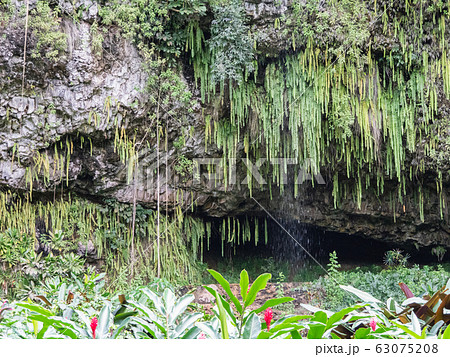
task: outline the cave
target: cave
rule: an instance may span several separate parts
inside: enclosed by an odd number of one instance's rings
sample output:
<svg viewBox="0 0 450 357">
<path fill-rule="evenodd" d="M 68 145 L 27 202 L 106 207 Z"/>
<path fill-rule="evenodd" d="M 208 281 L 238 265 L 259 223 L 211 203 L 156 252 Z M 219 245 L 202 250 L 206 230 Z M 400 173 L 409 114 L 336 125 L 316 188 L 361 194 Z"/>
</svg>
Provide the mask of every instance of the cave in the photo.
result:
<svg viewBox="0 0 450 357">
<path fill-rule="evenodd" d="M 341 269 L 348 270 L 358 267 L 369 267 L 373 265 L 386 268 L 385 253 L 392 250 L 399 251 L 404 256 L 408 256 L 406 266 L 429 264 L 434 265 L 438 263 L 436 256 L 432 252 L 432 247 L 418 247 L 412 244 L 397 244 L 350 234 L 327 231 L 322 228 L 296 221 L 280 218 L 258 217 L 259 233 L 264 231 L 264 219 L 266 219 L 268 236 L 266 243 L 264 238 L 260 237 L 256 245 L 254 232 L 255 222 L 254 217 L 240 216 L 234 219 L 241 221 L 250 220 L 253 230 L 250 240 L 236 244 L 228 242 L 222 242 L 221 229 L 224 219 L 218 219 L 212 220 L 212 232 L 209 245 L 203 252 L 203 260 L 210 268 L 216 268 L 222 264 L 232 270 L 238 268 L 246 268 L 246 264 L 250 266 L 257 265 L 260 272 L 264 271 L 265 265 L 269 261 L 288 263 L 291 269 L 290 274 L 286 279 L 292 279 L 299 270 L 306 269 L 316 266 L 322 275 L 326 273 L 330 253 L 336 252 Z M 448 258 L 448 253 L 444 253 L 442 260 Z"/>
</svg>

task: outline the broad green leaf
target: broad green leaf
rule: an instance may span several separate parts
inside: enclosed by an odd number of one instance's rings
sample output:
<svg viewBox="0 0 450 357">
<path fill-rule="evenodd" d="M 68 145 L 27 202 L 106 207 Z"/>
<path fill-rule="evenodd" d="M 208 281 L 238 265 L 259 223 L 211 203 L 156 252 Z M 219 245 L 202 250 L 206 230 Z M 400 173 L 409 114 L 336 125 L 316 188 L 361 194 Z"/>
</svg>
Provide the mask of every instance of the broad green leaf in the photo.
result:
<svg viewBox="0 0 450 357">
<path fill-rule="evenodd" d="M 155 338 L 157 338 L 157 334 L 156 334 L 152 324 L 145 320 L 138 317 L 134 317 L 133 316 L 132 321 L 138 324 L 148 333 Z M 155 324 L 160 330 L 162 326 L 158 326 Z M 166 335 L 164 329 L 163 335 Z"/>
<path fill-rule="evenodd" d="M 290 332 L 292 339 L 302 339 L 302 338 L 299 332 L 294 330 L 295 331 L 292 331 Z"/>
<path fill-rule="evenodd" d="M 358 329 L 357 329 L 354 335 L 354 338 L 357 339 L 366 339 L 367 337 L 370 333 L 370 328 L 360 328 Z"/>
<path fill-rule="evenodd" d="M 247 272 L 245 269 L 241 271 L 240 276 L 240 286 L 241 296 L 243 300 L 244 301 L 245 301 L 247 296 L 247 292 L 249 288 L 249 277 Z"/>
<path fill-rule="evenodd" d="M 81 329 L 76 326 L 74 322 L 70 321 L 65 321 L 60 317 L 55 316 L 51 316 L 47 317 L 42 315 L 32 315 L 28 317 L 32 320 L 40 321 L 45 325 L 51 326 L 56 329 L 60 333 L 73 339 L 79 339 L 78 334 L 81 334 Z"/>
<path fill-rule="evenodd" d="M 130 317 L 123 319 L 120 324 L 115 330 L 113 333 L 112 338 L 115 339 L 119 336 L 123 329 L 129 326 L 131 319 Z"/>
<path fill-rule="evenodd" d="M 267 283 L 271 278 L 271 274 L 267 273 L 263 274 L 261 274 L 254 282 L 251 286 L 249 292 L 245 301 L 244 308 L 250 306 L 255 300 L 258 292 L 266 287 Z"/>
<path fill-rule="evenodd" d="M 176 304 L 172 309 L 171 313 L 169 315 L 169 324 L 174 324 L 178 317 L 185 312 L 185 311 L 191 302 L 195 299 L 193 295 L 184 295 L 184 296 L 180 298 Z M 167 312 L 167 307 L 166 310 Z"/>
<path fill-rule="evenodd" d="M 55 315 L 50 311 L 38 305 L 30 303 L 17 303 L 16 305 L 27 309 L 29 310 L 45 316 L 51 316 Z"/>
<path fill-rule="evenodd" d="M 100 312 L 98 319 L 98 326 L 96 330 L 96 338 L 107 338 L 109 331 L 110 328 L 112 324 L 111 305 L 108 301 Z"/>
<path fill-rule="evenodd" d="M 79 317 L 82 322 L 87 326 L 91 325 L 90 324 L 90 320 L 82 310 L 77 309 L 75 311 Z"/>
<path fill-rule="evenodd" d="M 136 311 L 128 311 L 130 312 L 126 312 L 118 314 L 114 316 L 114 323 L 117 324 L 121 323 L 123 321 L 129 317 L 134 316 L 135 316 L 139 313 Z"/>
<path fill-rule="evenodd" d="M 157 311 L 161 314 L 165 316 L 166 315 L 166 311 L 163 304 L 162 299 L 155 293 L 149 289 L 147 288 L 143 288 L 142 291 L 153 303 Z"/>
<path fill-rule="evenodd" d="M 396 309 L 396 305 L 398 305 L 394 299 L 390 298 L 389 297 L 386 304 L 387 308 L 391 311 L 394 311 L 395 313 Z"/>
<path fill-rule="evenodd" d="M 170 317 L 172 311 L 174 307 L 176 299 L 175 295 L 171 289 L 167 288 L 164 291 L 163 295 L 163 299 L 165 311 L 165 315 Z"/>
<path fill-rule="evenodd" d="M 280 298 L 276 298 L 267 300 L 261 307 L 253 311 L 256 313 L 259 313 L 266 310 L 267 308 L 275 306 L 283 303 L 288 302 L 295 300 L 294 298 L 290 297 L 284 297 Z"/>
<path fill-rule="evenodd" d="M 181 336 L 187 330 L 192 328 L 194 323 L 200 319 L 203 315 L 202 313 L 195 313 L 185 317 L 176 328 L 175 331 L 175 336 L 172 338 L 177 338 Z"/>
<path fill-rule="evenodd" d="M 400 324 L 394 321 L 392 321 L 392 325 L 393 324 L 414 338 L 418 339 L 422 339 L 422 336 L 416 333 L 404 325 L 402 324 Z"/>
<path fill-rule="evenodd" d="M 39 329 L 39 325 L 38 321 L 34 320 L 32 322 L 33 325 L 33 329 L 35 336 L 38 336 Z M 48 325 L 45 325 L 43 326 L 48 328 Z"/>
<path fill-rule="evenodd" d="M 228 327 L 227 325 L 226 312 L 223 306 L 223 298 L 216 291 L 212 289 L 214 293 L 219 313 L 219 318 L 221 326 L 221 333 L 222 339 L 229 339 Z"/>
<path fill-rule="evenodd" d="M 273 338 L 273 339 L 281 336 L 285 336 L 285 338 L 289 338 L 292 331 L 297 331 L 297 332 L 304 329 L 306 327 L 297 325 L 289 328 L 284 329 L 274 332 L 274 333 L 271 338 Z M 269 331 L 272 332 L 272 329 Z"/>
<path fill-rule="evenodd" d="M 269 332 L 265 331 L 261 331 L 257 338 L 258 339 L 269 339 L 273 334 Z"/>
<path fill-rule="evenodd" d="M 317 311 L 314 315 L 309 324 L 310 329 L 309 330 L 307 336 L 308 339 L 322 339 L 324 333 L 326 329 L 327 317 L 326 313 L 322 311 Z"/>
<path fill-rule="evenodd" d="M 58 294 L 58 301 L 65 301 L 67 295 L 66 293 L 67 287 L 66 283 L 63 283 L 60 288 Z"/>
<path fill-rule="evenodd" d="M 156 322 L 160 324 L 162 323 L 154 311 L 153 311 L 147 307 L 140 303 L 132 301 L 129 301 L 129 305 L 134 307 L 142 313 L 143 313 L 144 316 L 148 317 L 148 319 Z"/>
<path fill-rule="evenodd" d="M 196 339 L 201 332 L 201 330 L 197 327 L 193 327 L 187 331 L 182 337 L 182 339 Z"/>
<path fill-rule="evenodd" d="M 45 324 L 44 324 L 42 328 L 37 334 L 36 338 L 39 339 L 43 339 L 46 332 L 50 326 L 51 325 Z M 33 322 L 34 324 L 34 321 Z"/>
<path fill-rule="evenodd" d="M 240 303 L 239 301 L 234 295 L 231 290 L 229 282 L 225 279 L 223 277 L 221 274 L 211 269 L 208 269 L 208 272 L 217 280 L 224 290 L 228 296 L 234 304 L 238 312 L 241 313 L 243 312 L 243 308 Z"/>
<path fill-rule="evenodd" d="M 416 334 L 420 335 L 421 333 L 421 328 L 420 323 L 415 313 L 413 311 L 410 316 L 411 316 L 410 321 L 411 319 L 412 329 Z"/>
<path fill-rule="evenodd" d="M 360 309 L 363 305 L 354 305 L 356 306 L 349 307 L 335 313 L 331 316 L 329 317 L 326 328 L 327 330 L 332 327 L 333 327 L 333 325 L 342 320 L 344 317 L 346 315 L 353 311 Z"/>
<path fill-rule="evenodd" d="M 307 310 L 312 312 L 313 313 L 317 313 L 315 312 L 321 311 L 325 313 L 328 317 L 331 317 L 335 312 L 327 310 L 324 310 L 308 304 L 303 304 L 302 302 L 301 306 Z"/>
<path fill-rule="evenodd" d="M 344 290 L 349 292 L 355 295 L 360 298 L 363 302 L 374 303 L 378 303 L 382 302 L 371 295 L 365 292 L 355 288 L 351 286 L 340 285 L 340 287 Z"/>
<path fill-rule="evenodd" d="M 288 331 L 295 330 L 302 330 L 306 327 L 303 325 L 302 325 L 291 323 L 282 323 L 271 328 L 270 331 L 271 332 L 275 333 L 276 332 L 284 330 Z"/>
<path fill-rule="evenodd" d="M 411 297 L 413 298 L 409 298 L 404 301 L 403 301 L 402 305 L 405 306 L 410 304 L 415 303 L 422 305 L 427 303 L 427 300 L 425 300 L 419 297 Z"/>
<path fill-rule="evenodd" d="M 442 320 L 439 321 L 431 328 L 430 333 L 431 336 L 436 336 L 441 327 L 444 325 L 444 321 Z"/>
<path fill-rule="evenodd" d="M 247 321 L 243 327 L 243 336 L 241 336 L 245 339 L 256 339 L 259 334 L 261 331 L 261 323 L 258 316 L 254 313 L 251 313 L 251 315 L 247 320 Z"/>
<path fill-rule="evenodd" d="M 231 320 L 235 326 L 237 326 L 237 322 L 236 317 L 233 312 L 229 303 L 223 299 L 222 302 L 222 304 L 225 310 L 228 314 L 228 316 Z M 213 288 L 205 286 L 204 288 L 214 296 L 215 296 L 216 292 L 218 294 Z"/>
<path fill-rule="evenodd" d="M 273 327 L 274 327 L 281 323 L 292 323 L 302 320 L 310 319 L 314 316 L 310 315 L 294 315 L 296 316 L 291 316 L 282 318 L 276 321 L 273 325 Z"/>
<path fill-rule="evenodd" d="M 197 327 L 202 331 L 208 336 L 213 339 L 220 339 L 220 335 L 218 333 L 219 329 L 212 326 L 211 322 L 199 322 L 198 324 L 197 322 Z"/>
</svg>

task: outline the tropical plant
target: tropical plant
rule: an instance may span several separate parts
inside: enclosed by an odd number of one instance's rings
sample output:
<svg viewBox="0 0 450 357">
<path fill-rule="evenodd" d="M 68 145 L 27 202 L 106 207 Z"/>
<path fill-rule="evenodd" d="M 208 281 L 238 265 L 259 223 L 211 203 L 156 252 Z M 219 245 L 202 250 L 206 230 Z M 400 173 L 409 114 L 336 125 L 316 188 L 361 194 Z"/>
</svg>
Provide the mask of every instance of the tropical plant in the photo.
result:
<svg viewBox="0 0 450 357">
<path fill-rule="evenodd" d="M 450 314 L 444 314 L 444 310 L 450 300 L 450 295 L 445 293 L 450 285 L 450 280 L 447 285 L 436 292 L 432 297 L 426 296 L 419 298 L 414 296 L 404 283 L 399 283 L 407 298 L 400 306 L 395 300 L 389 298 L 385 304 L 371 295 L 353 287 L 342 285 L 342 289 L 356 296 L 362 303 L 335 313 L 318 309 L 308 305 L 302 305 L 309 310 L 315 312 L 315 316 L 320 323 L 320 331 L 323 337 L 328 330 L 333 338 L 414 338 L 418 339 L 427 338 L 450 338 L 450 332 L 448 326 L 445 330 L 445 326 L 450 320 Z M 323 327 L 329 326 L 327 321 L 334 316 L 339 316 L 339 322 L 335 324 L 332 330 Z M 308 324 L 309 334 L 312 327 Z M 315 336 L 320 337 L 320 333 Z M 323 313 L 316 316 L 319 312 Z"/>
<path fill-rule="evenodd" d="M 403 251 L 402 251 L 398 249 L 394 249 L 386 252 L 384 256 L 384 264 L 390 267 L 396 267 L 401 266 L 405 267 L 407 265 L 409 257 L 410 257 L 409 254 L 403 254 Z"/>
<path fill-rule="evenodd" d="M 250 72 L 253 71 L 253 50 L 251 40 L 248 34 L 248 29 L 244 22 L 244 9 L 241 0 L 229 0 L 227 1 L 217 1 L 213 2 L 212 7 L 214 15 L 214 19 L 211 26 L 211 36 L 209 44 L 212 55 L 212 67 L 211 72 L 213 81 L 222 83 L 227 79 L 238 81 L 240 83 L 244 77 L 243 75 L 244 71 Z"/>
<path fill-rule="evenodd" d="M 435 255 L 438 261 L 441 262 L 443 259 L 447 251 L 443 246 L 436 246 L 438 247 L 433 247 L 431 251 L 432 255 Z"/>
<path fill-rule="evenodd" d="M 289 302 L 295 299 L 288 297 L 276 298 L 267 300 L 261 307 L 251 310 L 250 307 L 254 302 L 258 293 L 265 288 L 267 283 L 271 279 L 271 274 L 265 273 L 257 277 L 253 283 L 249 286 L 249 277 L 246 270 L 242 270 L 239 283 L 240 289 L 240 299 L 234 295 L 231 289 L 230 284 L 221 274 L 213 270 L 209 269 L 208 271 L 217 281 L 225 292 L 225 295 L 221 295 L 213 287 L 205 286 L 205 289 L 211 293 L 216 300 L 216 305 L 214 312 L 220 323 L 220 335 L 222 339 L 235 338 L 256 338 L 259 334 L 264 326 L 260 321 L 258 314 L 270 308 L 286 302 Z M 216 338 L 217 334 L 211 334 L 208 328 L 203 331 L 212 338 Z"/>
<path fill-rule="evenodd" d="M 128 306 L 134 308 L 135 312 L 129 312 L 132 316 L 126 318 L 116 331 L 114 336 L 117 336 L 125 327 L 132 330 L 133 335 L 137 338 L 173 339 L 182 338 L 195 338 L 201 331 L 193 325 L 204 315 L 201 313 L 191 313 L 187 311 L 188 307 L 194 301 L 194 296 L 190 294 L 177 298 L 171 289 L 166 287 L 161 295 L 146 287 L 139 290 L 138 300 L 131 300 L 125 303 Z"/>
</svg>

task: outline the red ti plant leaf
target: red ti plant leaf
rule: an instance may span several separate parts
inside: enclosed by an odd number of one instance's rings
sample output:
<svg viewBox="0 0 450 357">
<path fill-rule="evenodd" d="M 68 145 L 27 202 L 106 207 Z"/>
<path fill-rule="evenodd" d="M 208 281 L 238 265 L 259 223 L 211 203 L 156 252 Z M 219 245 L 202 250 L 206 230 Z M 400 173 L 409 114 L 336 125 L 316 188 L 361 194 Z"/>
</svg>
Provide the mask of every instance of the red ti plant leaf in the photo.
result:
<svg viewBox="0 0 450 357">
<path fill-rule="evenodd" d="M 73 291 L 72 293 L 69 289 L 68 297 L 67 295 L 66 303 L 69 304 L 73 301 L 74 297 Z"/>
<path fill-rule="evenodd" d="M 2 316 L 3 312 L 7 311 L 11 311 L 14 310 L 10 307 L 5 307 L 6 303 L 7 302 L 3 303 L 0 307 L 0 319 L 1 321 L 4 317 Z"/>
<path fill-rule="evenodd" d="M 45 296 L 41 295 L 39 295 L 35 297 L 43 301 L 47 306 L 51 307 L 52 305 Z"/>
<path fill-rule="evenodd" d="M 405 283 L 399 283 L 400 288 L 401 288 L 405 295 L 407 299 L 414 297 L 414 295 Z"/>
</svg>

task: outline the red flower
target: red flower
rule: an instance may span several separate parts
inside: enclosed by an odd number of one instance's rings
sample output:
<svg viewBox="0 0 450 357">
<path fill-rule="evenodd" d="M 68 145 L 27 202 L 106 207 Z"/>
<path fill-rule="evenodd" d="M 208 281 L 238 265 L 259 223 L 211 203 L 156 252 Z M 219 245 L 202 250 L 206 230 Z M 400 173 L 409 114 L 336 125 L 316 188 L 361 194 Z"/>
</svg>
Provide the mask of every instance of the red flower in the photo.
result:
<svg viewBox="0 0 450 357">
<path fill-rule="evenodd" d="M 376 328 L 377 323 L 375 318 L 371 318 L 369 325 L 373 332 L 374 330 L 375 332 Z"/>
<path fill-rule="evenodd" d="M 270 324 L 272 320 L 273 316 L 273 313 L 270 307 L 268 308 L 267 308 L 264 315 L 264 319 L 266 323 L 267 327 L 267 330 L 270 331 Z"/>
<path fill-rule="evenodd" d="M 97 317 L 93 317 L 95 318 L 92 318 L 90 326 L 92 331 L 93 339 L 97 338 L 96 337 L 96 329 L 98 325 L 98 321 Z"/>
</svg>

